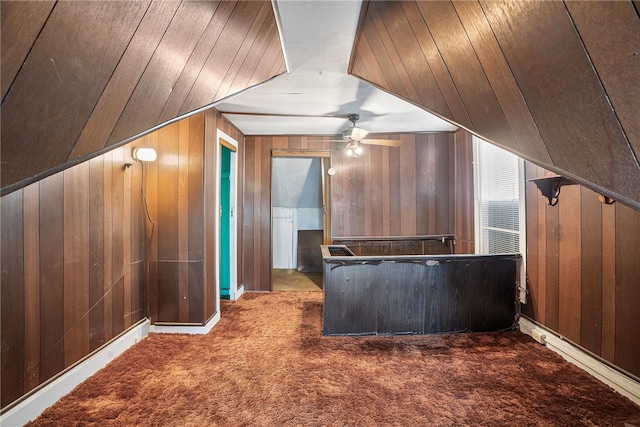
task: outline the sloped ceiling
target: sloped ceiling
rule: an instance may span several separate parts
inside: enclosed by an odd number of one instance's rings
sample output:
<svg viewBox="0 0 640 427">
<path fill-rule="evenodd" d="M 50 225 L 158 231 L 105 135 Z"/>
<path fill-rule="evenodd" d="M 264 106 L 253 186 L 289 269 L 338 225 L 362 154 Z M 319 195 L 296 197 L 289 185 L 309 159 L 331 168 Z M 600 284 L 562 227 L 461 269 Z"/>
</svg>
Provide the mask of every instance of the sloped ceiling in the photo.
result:
<svg viewBox="0 0 640 427">
<path fill-rule="evenodd" d="M 640 23 L 638 2 L 524 1 L 411 1 L 393 2 L 376 1 L 368 3 L 366 15 L 354 55 L 351 73 L 460 125 L 474 133 L 542 166 L 634 206 L 640 208 Z"/>
<path fill-rule="evenodd" d="M 207 106 L 218 100 L 284 72 L 285 65 L 271 1 L 148 1 L 39 1 L 1 1 L 2 70 L 1 183 L 3 194 L 154 128 Z"/>
</svg>

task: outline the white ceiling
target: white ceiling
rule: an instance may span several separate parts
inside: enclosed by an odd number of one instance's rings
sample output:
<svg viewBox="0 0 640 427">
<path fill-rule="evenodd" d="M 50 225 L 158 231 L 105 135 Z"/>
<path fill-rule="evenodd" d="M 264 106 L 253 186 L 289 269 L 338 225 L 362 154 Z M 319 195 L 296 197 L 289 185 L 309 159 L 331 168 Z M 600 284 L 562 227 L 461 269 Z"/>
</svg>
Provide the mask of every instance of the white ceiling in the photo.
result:
<svg viewBox="0 0 640 427">
<path fill-rule="evenodd" d="M 353 113 L 360 114 L 358 126 L 374 133 L 452 131 L 456 127 L 416 106 L 378 89 L 371 85 L 347 74 L 348 65 L 355 38 L 362 2 L 357 0 L 273 0 L 281 36 L 288 72 L 258 86 L 251 88 L 216 105 L 217 110 L 225 112 L 272 114 L 277 116 L 261 116 L 225 114 L 245 135 L 337 135 L 350 126 L 346 116 Z M 282 117 L 277 115 L 320 116 L 316 117 Z"/>
</svg>

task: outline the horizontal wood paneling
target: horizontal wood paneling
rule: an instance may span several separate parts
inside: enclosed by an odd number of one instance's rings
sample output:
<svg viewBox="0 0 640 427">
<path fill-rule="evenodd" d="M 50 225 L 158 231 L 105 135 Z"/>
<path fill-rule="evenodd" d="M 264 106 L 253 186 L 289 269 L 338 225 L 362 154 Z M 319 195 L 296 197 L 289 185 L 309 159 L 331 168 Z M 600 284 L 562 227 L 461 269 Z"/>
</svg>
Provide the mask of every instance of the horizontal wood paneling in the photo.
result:
<svg viewBox="0 0 640 427">
<path fill-rule="evenodd" d="M 467 156 L 459 164 L 454 144 L 459 144 L 471 153 L 471 138 L 458 137 L 448 133 L 436 134 L 378 135 L 382 138 L 399 138 L 403 141 L 400 147 L 365 146 L 363 155 L 356 158 L 345 157 L 341 145 L 327 142 L 313 143 L 319 137 L 293 136 L 250 136 L 246 137 L 243 229 L 245 284 L 248 290 L 271 290 L 271 149 L 286 149 L 299 151 L 324 149 L 331 150 L 331 165 L 337 172 L 330 178 L 331 192 L 331 236 L 409 236 L 419 234 L 456 234 L 456 215 L 466 228 L 463 232 L 466 251 L 473 252 L 473 201 L 464 199 L 473 195 L 471 158 Z M 464 179 L 456 181 L 456 169 Z"/>
<path fill-rule="evenodd" d="M 637 284 L 640 277 L 637 260 L 640 253 L 640 212 L 619 202 L 609 205 L 600 203 L 595 192 L 579 185 L 563 186 L 557 206 L 548 206 L 533 183 L 528 181 L 526 189 L 527 205 L 527 268 L 529 295 L 523 313 L 590 351 L 636 376 L 640 375 L 640 361 L 637 357 L 640 347 L 640 337 L 637 333 L 640 322 L 640 314 L 636 308 L 640 301 L 640 294 Z M 526 171 L 527 179 L 544 176 L 547 171 L 527 163 Z"/>
<path fill-rule="evenodd" d="M 382 1 L 368 3 L 364 21 L 353 56 L 351 73 L 460 125 L 482 137 L 550 170 L 567 175 L 591 188 L 606 192 L 640 209 L 640 166 L 638 162 L 637 107 L 639 86 L 635 83 L 639 60 L 631 40 L 637 40 L 640 29 L 640 19 L 631 1 L 622 1 L 611 7 L 603 2 L 507 2 L 479 1 L 463 2 Z M 611 35 L 604 28 L 616 28 Z"/>
<path fill-rule="evenodd" d="M 132 243 L 136 239 L 141 241 L 140 220 L 142 209 L 140 164 L 124 169 L 124 149 L 122 148 L 52 176 L 3 197 L 0 204 L 2 208 L 2 298 L 1 302 L 2 324 L 2 407 L 7 405 L 84 357 L 145 316 L 144 283 L 142 273 L 142 244 Z"/>
<path fill-rule="evenodd" d="M 2 2 L 2 76 L 3 99 L 1 183 L 4 195 L 76 162 L 82 158 L 145 132 L 151 128 L 208 105 L 227 95 L 268 79 L 286 70 L 271 1 L 184 1 L 168 2 L 147 0 L 138 2 L 96 2 L 84 4 L 76 2 Z"/>
</svg>

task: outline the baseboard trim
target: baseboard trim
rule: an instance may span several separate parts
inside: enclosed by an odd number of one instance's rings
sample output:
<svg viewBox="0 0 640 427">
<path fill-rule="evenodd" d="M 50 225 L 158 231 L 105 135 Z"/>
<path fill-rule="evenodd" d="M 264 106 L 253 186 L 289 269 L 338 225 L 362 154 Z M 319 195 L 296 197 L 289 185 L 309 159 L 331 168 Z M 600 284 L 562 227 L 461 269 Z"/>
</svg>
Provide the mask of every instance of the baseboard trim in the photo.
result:
<svg viewBox="0 0 640 427">
<path fill-rule="evenodd" d="M 558 336 L 549 330 L 540 326 L 521 316 L 519 320 L 520 331 L 532 337 L 542 344 L 547 346 L 551 350 L 559 354 L 566 360 L 579 367 L 631 400 L 637 405 L 640 405 L 640 382 L 637 381 L 612 368 L 605 363 Z"/>
<path fill-rule="evenodd" d="M 236 291 L 234 296 L 234 300 L 238 300 L 244 293 L 245 292 L 245 288 L 244 285 L 241 285 Z"/>
<path fill-rule="evenodd" d="M 108 344 L 103 348 L 76 365 L 68 371 L 37 389 L 27 397 L 8 410 L 0 416 L 0 425 L 9 427 L 22 426 L 38 417 L 48 408 L 83 382 L 148 335 L 150 322 L 146 319 Z"/>
<path fill-rule="evenodd" d="M 164 333 L 187 334 L 200 335 L 209 333 L 213 327 L 217 324 L 220 319 L 220 312 L 218 311 L 205 325 L 199 326 L 177 325 L 151 325 L 149 329 L 149 333 Z"/>
</svg>

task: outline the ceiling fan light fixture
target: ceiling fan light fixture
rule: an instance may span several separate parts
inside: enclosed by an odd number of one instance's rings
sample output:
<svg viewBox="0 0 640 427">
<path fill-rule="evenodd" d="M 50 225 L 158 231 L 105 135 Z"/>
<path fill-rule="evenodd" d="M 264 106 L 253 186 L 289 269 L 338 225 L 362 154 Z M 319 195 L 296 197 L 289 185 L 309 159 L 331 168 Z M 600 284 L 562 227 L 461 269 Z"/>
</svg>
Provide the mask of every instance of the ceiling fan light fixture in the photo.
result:
<svg viewBox="0 0 640 427">
<path fill-rule="evenodd" d="M 359 145 L 355 145 L 357 146 L 354 149 L 354 153 L 357 155 L 362 154 L 362 149 Z"/>
<path fill-rule="evenodd" d="M 348 148 L 346 151 L 346 155 L 349 157 L 353 157 L 354 155 L 354 150 L 352 148 Z"/>
</svg>

